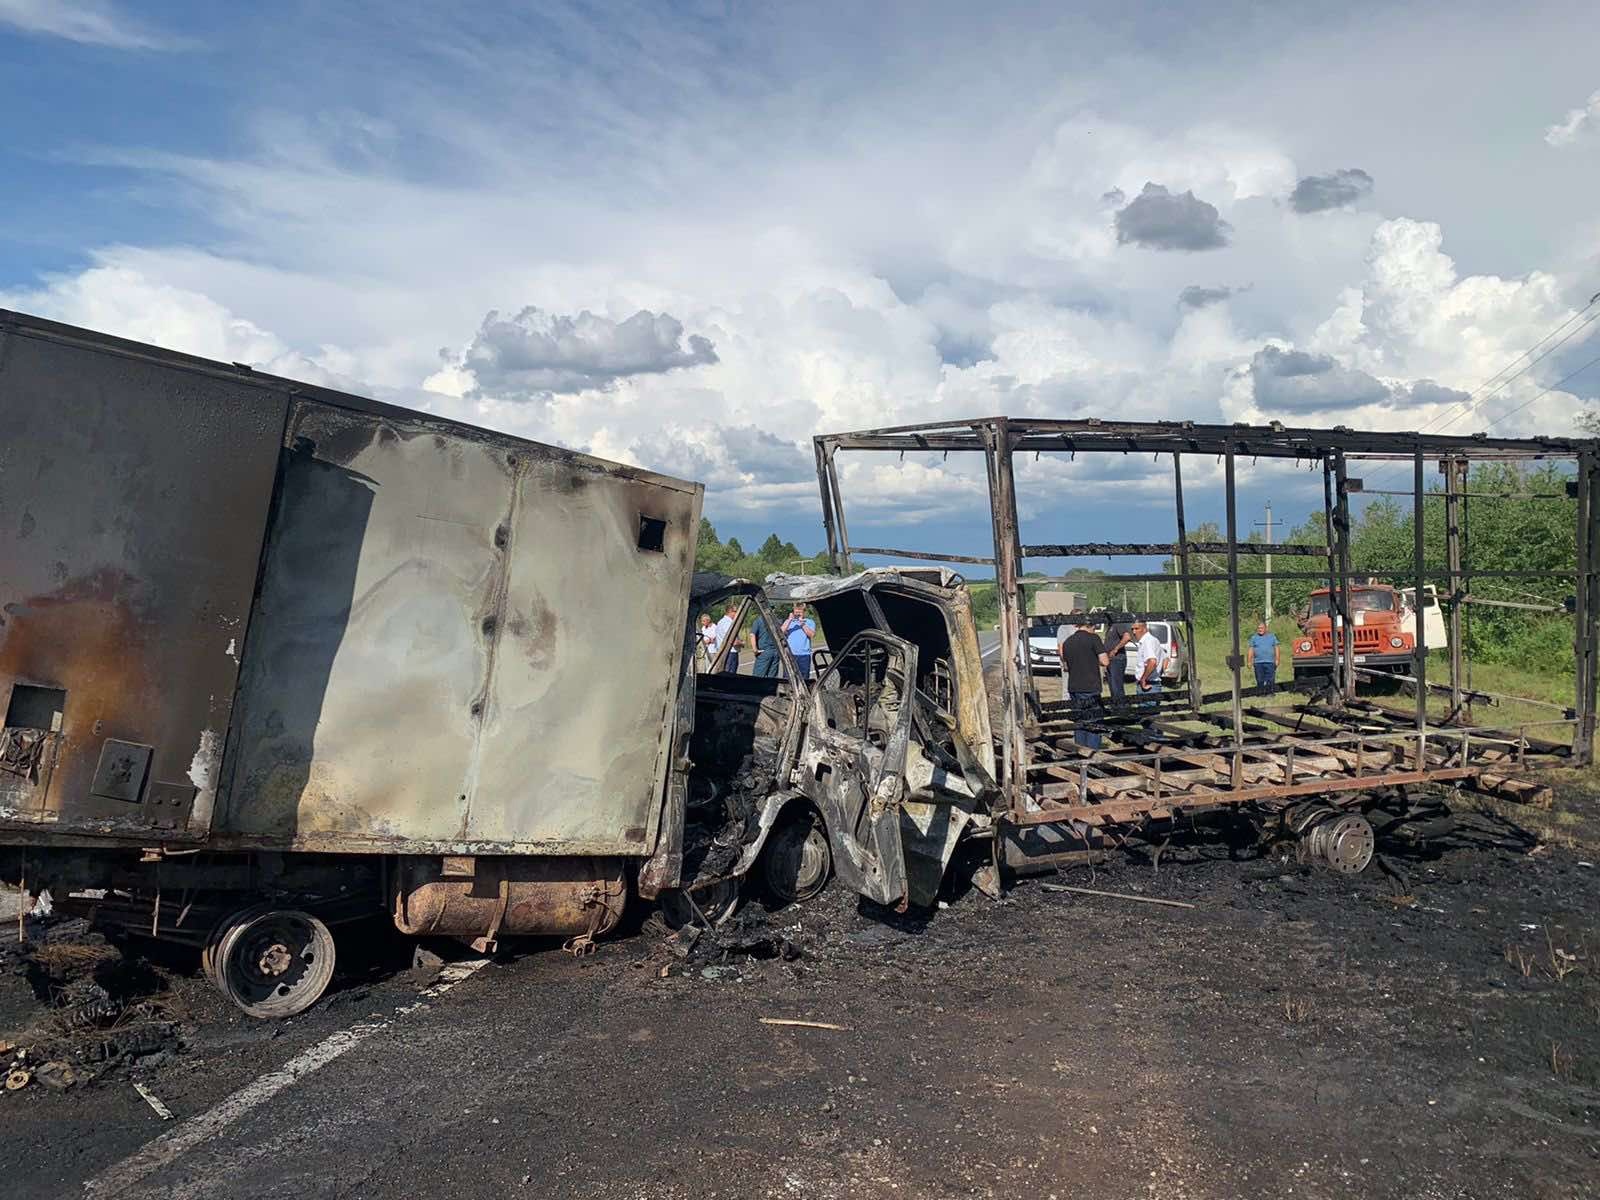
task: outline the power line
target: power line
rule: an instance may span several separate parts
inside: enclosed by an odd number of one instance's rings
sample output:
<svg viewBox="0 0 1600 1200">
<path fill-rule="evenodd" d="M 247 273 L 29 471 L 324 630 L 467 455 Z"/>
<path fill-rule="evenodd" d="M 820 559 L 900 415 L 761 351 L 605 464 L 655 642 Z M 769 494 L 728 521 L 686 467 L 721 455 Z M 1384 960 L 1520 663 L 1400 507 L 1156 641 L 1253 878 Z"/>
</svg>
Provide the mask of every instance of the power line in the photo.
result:
<svg viewBox="0 0 1600 1200">
<path fill-rule="evenodd" d="M 1527 408 L 1553 391 L 1558 389 L 1589 368 L 1600 362 L 1599 354 L 1560 380 L 1542 390 L 1529 400 L 1508 411 L 1485 426 L 1485 430 L 1493 428 L 1513 415 Z"/>
<path fill-rule="evenodd" d="M 1419 429 L 1419 433 L 1429 432 L 1443 419 L 1440 433 L 1495 395 L 1599 320 L 1600 310 L 1585 316 L 1600 300 L 1600 292 L 1596 292 L 1584 306 L 1542 337 L 1520 355 L 1482 383 L 1462 401 L 1434 418 Z M 1600 360 L 1592 360 L 1567 377 L 1542 391 L 1528 401 L 1502 415 L 1484 428 L 1491 428 L 1526 408 Z M 1530 359 L 1544 344 L 1564 331 L 1568 330 L 1558 341 Z M 1386 468 L 1373 473 L 1372 480 L 1377 481 L 1397 468 Z M 1526 359 L 1530 360 L 1507 376 L 1508 371 Z"/>
<path fill-rule="evenodd" d="M 1528 408 L 1547 395 L 1563 386 L 1590 368 L 1600 363 L 1600 355 L 1597 355 L 1554 383 L 1546 387 L 1528 400 L 1507 411 L 1485 425 L 1484 430 L 1486 432 L 1518 413 Z M 1376 482 L 1382 472 L 1373 474 L 1372 480 Z"/>
<path fill-rule="evenodd" d="M 1477 388 L 1453 408 L 1437 416 L 1418 432 L 1427 432 L 1448 416 L 1440 432 L 1475 408 L 1488 400 L 1600 319 L 1600 310 L 1591 315 L 1539 355 L 1496 384 L 1494 380 L 1538 349 L 1541 345 L 1585 313 L 1600 300 L 1598 292 L 1584 308 L 1541 339 L 1510 364 Z M 1490 384 L 1494 385 L 1489 391 L 1479 396 Z"/>
</svg>

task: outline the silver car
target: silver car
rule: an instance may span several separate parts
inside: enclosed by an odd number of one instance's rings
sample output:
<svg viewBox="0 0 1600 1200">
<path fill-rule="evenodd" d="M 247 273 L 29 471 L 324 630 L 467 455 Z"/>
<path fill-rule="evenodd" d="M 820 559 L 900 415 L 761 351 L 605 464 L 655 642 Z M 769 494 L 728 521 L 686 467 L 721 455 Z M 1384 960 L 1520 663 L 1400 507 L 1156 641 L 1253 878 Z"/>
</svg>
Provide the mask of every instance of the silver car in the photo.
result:
<svg viewBox="0 0 1600 1200">
<path fill-rule="evenodd" d="M 1187 675 L 1183 646 L 1173 624 L 1165 621 L 1150 621 L 1148 625 L 1149 632 L 1165 647 L 1167 660 L 1162 672 L 1163 684 L 1177 684 L 1183 682 Z M 1049 627 L 1037 627 L 1030 629 L 1027 641 L 1029 666 L 1035 672 L 1059 671 L 1061 666 L 1056 630 Z M 1127 656 L 1126 676 L 1130 681 L 1138 678 L 1138 659 L 1130 652 Z"/>
</svg>

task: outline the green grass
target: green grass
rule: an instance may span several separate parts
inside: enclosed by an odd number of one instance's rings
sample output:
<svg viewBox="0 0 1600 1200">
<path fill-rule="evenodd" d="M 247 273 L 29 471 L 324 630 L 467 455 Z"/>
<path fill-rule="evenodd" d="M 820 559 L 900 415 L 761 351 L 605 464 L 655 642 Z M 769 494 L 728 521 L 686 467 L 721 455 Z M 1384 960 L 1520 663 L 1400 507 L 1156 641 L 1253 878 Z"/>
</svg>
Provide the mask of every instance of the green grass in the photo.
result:
<svg viewBox="0 0 1600 1200">
<path fill-rule="evenodd" d="M 1471 714 L 1474 725 L 1511 729 L 1561 719 L 1564 713 L 1544 706 L 1555 703 L 1565 709 L 1575 702 L 1575 677 L 1571 671 L 1540 671 L 1507 664 L 1472 664 L 1462 686 L 1510 698 L 1473 704 Z M 1204 692 L 1222 691 L 1230 687 L 1231 673 L 1226 664 L 1230 648 L 1230 632 L 1225 629 L 1200 629 L 1194 657 Z M 1284 646 L 1279 674 L 1279 695 L 1292 702 L 1306 697 L 1286 686 L 1292 675 L 1291 643 L 1300 635 L 1292 620 L 1282 616 L 1270 624 Z M 1414 700 L 1409 693 L 1387 693 L 1362 687 L 1373 699 L 1396 708 L 1414 712 Z M 1448 655 L 1441 651 L 1429 654 L 1428 675 L 1430 682 L 1448 683 Z M 1529 736 L 1564 742 L 1570 738 L 1570 726 L 1529 727 Z M 1449 714 L 1449 696 L 1430 691 L 1428 710 L 1431 717 L 1442 720 Z M 1241 628 L 1241 648 L 1248 661 L 1248 638 L 1255 626 Z M 1253 685 L 1253 673 L 1247 662 L 1240 679 L 1245 686 Z M 1545 704 L 1519 702 L 1519 698 L 1529 701 L 1541 701 Z"/>
<path fill-rule="evenodd" d="M 1231 650 L 1231 632 L 1225 628 L 1201 628 L 1197 633 L 1191 661 L 1198 673 L 1203 691 L 1210 692 L 1223 690 L 1231 686 L 1232 673 L 1226 662 Z M 1269 624 L 1269 630 L 1277 635 L 1282 651 L 1278 675 L 1279 695 L 1293 699 L 1304 699 L 1304 694 L 1289 691 L 1288 685 L 1292 675 L 1291 645 L 1300 632 L 1291 619 L 1285 616 L 1277 618 Z M 1240 627 L 1240 644 L 1245 663 L 1241 671 L 1241 685 L 1247 687 L 1254 685 L 1254 673 L 1249 661 L 1249 638 L 1256 630 L 1252 621 Z"/>
</svg>

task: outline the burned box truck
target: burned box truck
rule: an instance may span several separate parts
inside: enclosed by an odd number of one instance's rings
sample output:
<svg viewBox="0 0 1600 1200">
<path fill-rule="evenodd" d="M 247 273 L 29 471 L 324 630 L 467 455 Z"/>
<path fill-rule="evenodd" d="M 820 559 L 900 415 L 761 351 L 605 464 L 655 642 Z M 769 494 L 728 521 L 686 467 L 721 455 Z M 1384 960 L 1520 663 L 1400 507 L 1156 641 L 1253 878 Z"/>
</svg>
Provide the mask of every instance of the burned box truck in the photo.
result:
<svg viewBox="0 0 1600 1200">
<path fill-rule="evenodd" d="M 508 934 L 564 935 L 580 947 L 615 924 L 641 866 L 654 860 L 654 890 L 674 883 L 686 765 L 681 721 L 689 595 L 702 487 L 368 400 L 0 311 L 0 868 L 7 883 L 89 903 L 98 922 L 141 936 L 190 942 L 216 985 L 246 1012 L 270 1017 L 300 1011 L 324 991 L 335 963 L 331 926 L 387 912 L 402 933 L 474 939 L 481 949 Z"/>
</svg>

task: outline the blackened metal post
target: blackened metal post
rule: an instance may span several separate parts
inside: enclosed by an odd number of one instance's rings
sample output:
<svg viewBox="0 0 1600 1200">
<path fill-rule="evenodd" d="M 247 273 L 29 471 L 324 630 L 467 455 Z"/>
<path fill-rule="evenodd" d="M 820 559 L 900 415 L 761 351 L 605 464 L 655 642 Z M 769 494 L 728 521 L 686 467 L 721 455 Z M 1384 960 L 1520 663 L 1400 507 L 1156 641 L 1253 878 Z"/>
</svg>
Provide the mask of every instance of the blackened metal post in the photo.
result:
<svg viewBox="0 0 1600 1200">
<path fill-rule="evenodd" d="M 1001 628 L 1002 706 L 1005 716 L 1002 744 L 1003 783 L 1010 812 L 1021 812 L 1027 768 L 1024 689 L 1021 676 L 1024 640 L 1021 634 L 1026 613 L 1021 610 L 1021 560 L 1010 428 L 1006 418 L 999 418 L 982 425 L 990 494 L 996 573 Z"/>
<path fill-rule="evenodd" d="M 1343 695 L 1343 684 L 1339 674 L 1339 641 L 1338 624 L 1334 617 L 1339 605 L 1338 590 L 1338 544 L 1336 532 L 1337 515 L 1335 506 L 1332 462 L 1331 455 L 1322 456 L 1324 495 L 1325 532 L 1328 550 L 1328 610 L 1330 637 L 1329 643 L 1332 656 L 1332 681 L 1336 690 Z"/>
<path fill-rule="evenodd" d="M 830 445 L 827 451 L 826 460 L 827 476 L 837 530 L 839 552 L 836 570 L 841 574 L 849 574 L 853 568 L 847 526 L 835 458 L 836 446 Z"/>
<path fill-rule="evenodd" d="M 1600 549 L 1600 505 L 1597 501 L 1596 489 L 1600 470 L 1600 459 L 1593 450 L 1579 454 L 1577 461 L 1575 628 L 1576 685 L 1575 708 L 1577 719 L 1574 730 L 1573 755 L 1578 764 L 1587 765 L 1592 762 L 1596 719 L 1597 684 L 1600 680 L 1600 620 L 1600 576 L 1597 572 L 1597 553 Z"/>
<path fill-rule="evenodd" d="M 1179 573 L 1179 606 L 1184 615 L 1185 634 L 1189 657 L 1187 676 L 1191 707 L 1197 710 L 1201 707 L 1201 682 L 1198 672 L 1198 660 L 1195 636 L 1195 627 L 1189 552 L 1180 453 L 1175 452 L 1173 456 L 1177 533 L 1176 560 Z"/>
<path fill-rule="evenodd" d="M 1426 765 L 1427 706 L 1428 700 L 1426 632 L 1423 607 L 1425 598 L 1426 573 L 1425 500 L 1425 453 L 1419 439 L 1414 457 L 1413 500 L 1414 548 L 1414 652 L 1416 688 L 1416 725 L 1417 731 L 1416 768 L 1421 771 Z"/>
<path fill-rule="evenodd" d="M 1464 704 L 1470 710 L 1470 701 L 1464 695 L 1463 597 L 1464 593 L 1461 576 L 1463 557 L 1462 509 L 1466 501 L 1466 460 L 1449 458 L 1443 465 L 1444 484 L 1446 563 L 1448 573 L 1448 626 L 1450 677 L 1450 708 L 1448 720 L 1453 723 L 1462 719 Z"/>
<path fill-rule="evenodd" d="M 836 527 L 833 503 L 833 490 L 830 480 L 832 465 L 830 448 L 822 437 L 816 437 L 813 441 L 820 496 L 821 508 L 828 553 L 832 570 L 837 574 L 844 574 L 841 563 L 838 533 Z"/>
<path fill-rule="evenodd" d="M 1350 549 L 1351 526 L 1347 466 L 1344 451 L 1335 451 L 1334 466 L 1336 498 L 1335 516 L 1338 568 L 1338 589 L 1337 619 L 1333 625 L 1336 676 L 1341 677 L 1343 695 L 1346 700 L 1354 700 L 1356 680 L 1354 665 L 1354 634 L 1350 609 L 1351 558 Z M 1341 658 L 1343 674 L 1338 676 Z"/>
<path fill-rule="evenodd" d="M 1230 442 L 1225 455 L 1225 482 L 1226 534 L 1228 546 L 1228 578 L 1231 637 L 1231 711 L 1235 752 L 1231 757 L 1231 786 L 1236 789 L 1242 786 L 1243 716 L 1241 690 L 1242 661 L 1240 631 L 1235 464 L 1234 448 Z"/>
</svg>

